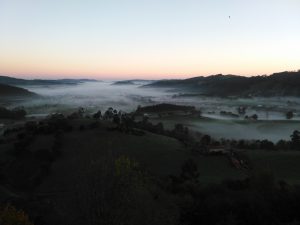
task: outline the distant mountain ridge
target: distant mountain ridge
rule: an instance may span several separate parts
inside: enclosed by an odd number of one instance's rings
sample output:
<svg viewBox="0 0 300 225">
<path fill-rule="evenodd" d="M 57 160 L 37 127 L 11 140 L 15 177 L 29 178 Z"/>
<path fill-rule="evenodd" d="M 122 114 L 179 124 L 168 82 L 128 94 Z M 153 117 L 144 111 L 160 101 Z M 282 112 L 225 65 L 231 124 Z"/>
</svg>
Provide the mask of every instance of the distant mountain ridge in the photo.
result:
<svg viewBox="0 0 300 225">
<path fill-rule="evenodd" d="M 97 80 L 93 79 L 56 79 L 52 80 L 46 79 L 27 79 L 15 78 L 7 76 L 0 76 L 0 83 L 8 85 L 14 85 L 18 86 L 29 85 L 74 85 L 86 82 L 97 82 Z"/>
<path fill-rule="evenodd" d="M 235 75 L 223 75 L 221 74 L 204 77 L 203 76 L 180 80 L 163 80 L 154 82 L 143 87 L 153 87 L 172 88 L 181 91 L 206 95 L 215 96 L 300 96 L 300 70 L 296 72 L 285 72 L 275 73 L 271 75 L 267 76 L 266 75 L 260 76 L 247 77 Z"/>
</svg>

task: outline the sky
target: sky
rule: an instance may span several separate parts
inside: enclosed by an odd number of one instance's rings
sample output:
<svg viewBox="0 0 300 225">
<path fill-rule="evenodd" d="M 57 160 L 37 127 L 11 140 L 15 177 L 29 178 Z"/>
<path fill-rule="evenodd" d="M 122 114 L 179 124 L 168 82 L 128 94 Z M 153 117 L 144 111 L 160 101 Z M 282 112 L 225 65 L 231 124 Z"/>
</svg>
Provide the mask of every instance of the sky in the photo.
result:
<svg viewBox="0 0 300 225">
<path fill-rule="evenodd" d="M 4 0 L 0 0 L 0 74 L 28 78 L 44 78 L 81 77 L 105 79 L 125 79 L 138 78 L 145 79 L 174 78 L 182 78 L 202 75 L 223 74 L 237 74 L 246 76 L 268 74 L 275 72 L 296 70 L 300 69 L 300 0 L 156 0 Z"/>
</svg>

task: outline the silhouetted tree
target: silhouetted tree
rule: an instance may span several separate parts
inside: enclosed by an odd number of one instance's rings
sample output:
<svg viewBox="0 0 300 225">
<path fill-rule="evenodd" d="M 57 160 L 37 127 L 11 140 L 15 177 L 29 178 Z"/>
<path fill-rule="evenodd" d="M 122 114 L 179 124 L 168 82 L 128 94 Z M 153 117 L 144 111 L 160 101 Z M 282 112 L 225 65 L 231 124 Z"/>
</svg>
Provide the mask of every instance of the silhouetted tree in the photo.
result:
<svg viewBox="0 0 300 225">
<path fill-rule="evenodd" d="M 300 132 L 297 130 L 295 130 L 291 136 L 291 142 L 292 148 L 296 150 L 300 150 Z"/>
<path fill-rule="evenodd" d="M 258 119 L 258 115 L 257 114 L 253 114 L 251 117 L 252 119 L 257 120 Z"/>
<path fill-rule="evenodd" d="M 184 180 L 190 180 L 197 181 L 199 174 L 197 164 L 191 159 L 189 159 L 182 165 L 181 169 L 181 173 L 180 177 Z"/>
<path fill-rule="evenodd" d="M 279 150 L 287 150 L 291 148 L 291 144 L 290 141 L 280 140 L 276 143 L 276 149 Z"/>
<path fill-rule="evenodd" d="M 274 143 L 270 141 L 265 139 L 266 140 L 262 140 L 260 143 L 260 147 L 261 149 L 270 150 L 274 150 Z"/>
<path fill-rule="evenodd" d="M 99 119 L 102 118 L 102 114 L 100 110 L 98 112 L 93 115 L 94 120 L 95 119 Z"/>
<path fill-rule="evenodd" d="M 201 144 L 206 146 L 210 144 L 211 142 L 211 137 L 208 135 L 204 135 L 201 139 Z"/>
<path fill-rule="evenodd" d="M 295 114 L 291 111 L 288 111 L 286 114 L 286 118 L 288 119 L 292 119 L 294 115 Z"/>
</svg>

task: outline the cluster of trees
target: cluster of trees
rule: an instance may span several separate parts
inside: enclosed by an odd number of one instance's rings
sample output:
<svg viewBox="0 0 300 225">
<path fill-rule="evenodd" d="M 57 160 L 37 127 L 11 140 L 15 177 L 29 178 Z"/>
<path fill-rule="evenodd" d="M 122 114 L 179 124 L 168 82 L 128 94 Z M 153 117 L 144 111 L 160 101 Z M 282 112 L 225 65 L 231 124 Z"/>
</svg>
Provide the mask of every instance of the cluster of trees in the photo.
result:
<svg viewBox="0 0 300 225">
<path fill-rule="evenodd" d="M 58 132 L 71 132 L 73 129 L 72 125 L 70 123 L 69 119 L 67 118 L 62 114 L 56 113 L 57 114 L 52 114 L 47 117 L 46 120 L 40 121 L 35 128 L 32 128 L 37 132 L 44 134 L 55 134 Z"/>
<path fill-rule="evenodd" d="M 300 132 L 296 129 L 291 135 L 289 140 L 279 140 L 279 141 L 275 143 L 266 139 L 262 140 L 228 140 L 222 139 L 219 141 L 217 141 L 213 144 L 217 145 L 230 146 L 234 148 L 245 149 L 251 149 L 256 150 L 254 149 L 271 150 L 300 150 Z"/>
<path fill-rule="evenodd" d="M 246 116 L 245 113 L 245 107 L 238 107 L 238 114 L 228 111 L 220 111 L 220 115 L 224 116 L 228 116 L 234 118 L 238 118 L 240 115 L 245 115 L 245 116 L 244 117 L 244 119 L 249 120 L 258 120 L 258 116 L 257 114 L 247 115 Z"/>
<path fill-rule="evenodd" d="M 142 121 L 133 123 L 134 127 L 152 132 L 153 133 L 161 134 L 175 138 L 182 142 L 187 146 L 197 151 L 204 152 L 211 146 L 216 147 L 224 146 L 232 148 L 244 149 L 248 149 L 277 150 L 300 150 L 300 132 L 296 129 L 291 135 L 291 140 L 279 140 L 276 144 L 266 139 L 262 140 L 229 140 L 223 139 L 219 140 L 215 140 L 208 135 L 200 135 L 199 134 L 200 138 L 193 136 L 189 133 L 189 129 L 181 124 L 175 124 L 174 129 L 172 130 L 165 130 L 163 124 L 164 123 L 152 124 L 146 116 Z M 256 113 L 252 117 L 253 119 L 257 119 Z"/>
<path fill-rule="evenodd" d="M 144 120 L 136 122 L 134 120 L 131 125 L 135 128 L 136 128 L 154 133 L 167 136 L 172 137 L 180 141 L 186 145 L 186 146 L 190 146 L 195 142 L 194 138 L 190 135 L 188 127 L 186 127 L 182 124 L 175 124 L 174 128 L 171 130 L 164 129 L 164 125 L 160 122 L 156 124 L 151 123 L 146 115 L 143 119 Z"/>
<path fill-rule="evenodd" d="M 22 131 L 28 132 L 36 135 L 37 134 L 44 134 L 46 135 L 51 134 L 55 134 L 58 132 L 70 132 L 74 129 L 70 123 L 69 119 L 64 116 L 65 115 L 58 113 L 57 113 L 49 115 L 46 119 L 39 121 L 27 121 L 24 126 L 25 127 L 14 127 L 6 129 L 3 133 L 3 136 L 5 136 Z"/>
<path fill-rule="evenodd" d="M 285 181 L 277 181 L 270 171 L 256 171 L 247 178 L 243 180 L 225 180 L 220 184 L 216 184 L 207 186 L 203 186 L 199 177 L 199 173 L 196 163 L 189 159 L 182 167 L 182 173 L 178 176 L 172 177 L 167 188 L 168 191 L 178 197 L 178 203 L 180 210 L 180 224 L 191 225 L 205 224 L 209 225 L 222 224 L 226 225 L 239 224 L 243 225 L 262 224 L 298 224 L 300 221 L 299 207 L 300 208 L 300 187 L 288 185 Z"/>
<path fill-rule="evenodd" d="M 226 146 L 226 147 L 242 149 L 248 149 L 277 150 L 300 150 L 300 132 L 296 129 L 291 135 L 291 140 L 281 140 L 275 143 L 266 139 L 262 140 L 229 140 L 223 139 L 219 140 L 215 140 L 208 135 L 198 135 L 202 137 L 197 137 L 193 136 L 189 133 L 189 129 L 181 124 L 175 124 L 173 131 L 164 129 L 163 123 L 152 124 L 146 116 L 142 121 L 138 122 L 133 121 L 132 125 L 136 128 L 163 135 L 175 138 L 182 142 L 187 146 L 197 151 L 206 152 L 210 146 L 217 147 Z"/>
<path fill-rule="evenodd" d="M 21 119 L 25 117 L 27 113 L 26 112 L 24 108 L 22 107 L 18 107 L 11 110 L 7 109 L 8 108 L 2 107 L 0 105 L 0 119 Z"/>
<path fill-rule="evenodd" d="M 226 111 L 220 111 L 220 115 L 234 117 L 232 118 L 237 118 L 240 116 L 237 114 L 233 113 L 229 111 L 230 112 Z"/>
<path fill-rule="evenodd" d="M 175 138 L 182 142 L 193 150 L 200 152 L 206 152 L 210 146 L 217 147 L 226 146 L 226 147 L 242 149 L 247 149 L 278 150 L 300 150 L 300 132 L 296 130 L 291 134 L 291 140 L 281 140 L 275 143 L 266 139 L 262 140 L 229 140 L 223 139 L 219 140 L 215 140 L 208 135 L 198 135 L 200 138 L 190 134 L 188 127 L 183 126 L 183 124 L 176 124 L 172 130 L 168 130 L 164 129 L 164 125 L 160 122 L 156 124 L 151 123 L 148 116 L 144 115 L 142 121 L 135 121 L 134 114 L 128 114 L 121 111 L 118 111 L 112 108 L 110 108 L 105 112 L 105 116 L 101 116 L 101 111 L 97 112 L 93 117 L 96 118 L 109 119 L 113 121 L 117 125 L 119 130 L 124 131 L 130 131 L 133 133 L 134 129 L 138 129 L 148 131 L 154 133 L 171 137 Z M 258 116 L 255 114 L 251 116 L 251 119 L 257 120 Z"/>
<path fill-rule="evenodd" d="M 258 120 L 258 115 L 256 114 L 254 114 L 250 116 L 247 115 L 244 117 L 247 121 L 247 119 L 250 120 Z"/>
<path fill-rule="evenodd" d="M 62 116 L 54 115 L 40 122 L 34 121 L 26 122 L 24 127 L 17 128 L 6 130 L 4 135 L 7 139 L 3 139 L 1 144 L 5 144 L 11 147 L 7 153 L 9 154 L 13 161 L 9 164 L 5 164 L 1 165 L 2 174 L 0 184 L 8 185 L 22 191 L 30 191 L 40 184 L 45 177 L 50 173 L 52 163 L 62 154 L 61 148 L 62 144 L 63 132 L 69 130 L 69 125 Z M 53 142 L 52 140 L 48 146 L 41 146 L 33 149 L 32 145 L 36 139 L 36 135 L 46 135 L 53 136 Z"/>
</svg>

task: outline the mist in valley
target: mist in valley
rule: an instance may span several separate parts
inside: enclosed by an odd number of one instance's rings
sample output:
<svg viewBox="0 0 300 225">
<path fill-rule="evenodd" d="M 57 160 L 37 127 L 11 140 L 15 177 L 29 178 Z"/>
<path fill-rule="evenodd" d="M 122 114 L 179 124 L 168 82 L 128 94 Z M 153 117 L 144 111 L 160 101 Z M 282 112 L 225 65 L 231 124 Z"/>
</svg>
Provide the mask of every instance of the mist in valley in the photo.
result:
<svg viewBox="0 0 300 225">
<path fill-rule="evenodd" d="M 101 81 L 97 82 L 87 82 L 82 84 L 74 85 L 41 86 L 31 86 L 26 88 L 38 94 L 42 97 L 32 101 L 26 101 L 23 105 L 29 110 L 30 114 L 41 113 L 46 113 L 62 112 L 67 113 L 76 110 L 79 106 L 84 108 L 91 113 L 101 110 L 105 110 L 109 107 L 117 108 L 118 110 L 129 111 L 135 110 L 139 104 L 151 104 L 166 93 L 164 89 L 160 91 L 146 88 L 139 88 L 139 85 L 114 85 L 114 82 L 110 81 Z"/>
<path fill-rule="evenodd" d="M 104 111 L 110 107 L 127 112 L 131 112 L 137 109 L 139 105 L 143 106 L 164 103 L 169 103 L 181 105 L 190 105 L 201 111 L 201 117 L 197 118 L 191 118 L 187 116 L 176 118 L 164 118 L 160 120 L 156 118 L 152 118 L 152 122 L 162 121 L 166 127 L 172 128 L 177 123 L 182 123 L 192 129 L 199 132 L 210 135 L 215 138 L 242 139 L 252 140 L 253 139 L 267 139 L 273 141 L 277 141 L 281 139 L 289 139 L 292 131 L 300 128 L 300 101 L 296 98 L 279 97 L 269 98 L 222 98 L 203 96 L 188 96 L 171 89 L 163 88 L 155 88 L 143 87 L 143 85 L 150 82 L 142 81 L 124 85 L 117 85 L 112 81 L 100 81 L 98 82 L 86 82 L 81 84 L 75 85 L 26 86 L 25 88 L 40 95 L 40 98 L 14 103 L 9 107 L 24 106 L 28 114 L 27 118 L 40 117 L 44 117 L 51 113 L 60 113 L 69 114 L 75 111 L 80 107 L 83 107 L 87 113 L 94 113 L 99 110 Z M 245 115 L 235 116 L 226 115 L 219 113 L 222 111 L 231 113 L 237 115 L 237 108 L 241 106 L 245 107 L 246 111 Z M 244 116 L 258 115 L 258 121 L 245 120 Z M 294 112 L 294 118 L 286 120 L 286 112 L 291 110 Z"/>
</svg>

